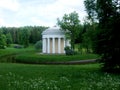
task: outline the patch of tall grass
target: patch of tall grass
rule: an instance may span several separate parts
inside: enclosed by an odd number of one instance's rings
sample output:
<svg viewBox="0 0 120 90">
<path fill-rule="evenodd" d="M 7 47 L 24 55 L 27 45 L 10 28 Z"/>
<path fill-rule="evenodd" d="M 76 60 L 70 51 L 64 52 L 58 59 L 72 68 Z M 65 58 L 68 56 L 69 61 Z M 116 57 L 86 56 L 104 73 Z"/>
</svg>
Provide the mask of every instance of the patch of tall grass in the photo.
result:
<svg viewBox="0 0 120 90">
<path fill-rule="evenodd" d="M 78 65 L 71 65 L 67 66 L 63 65 L 41 65 L 15 64 L 6 64 L 2 63 L 1 65 L 0 63 L 0 89 L 3 90 L 119 90 L 120 88 L 120 75 L 116 75 L 102 72 L 100 72 L 99 68 L 99 64 Z"/>
<path fill-rule="evenodd" d="M 25 54 L 17 55 L 15 58 L 16 62 L 31 63 L 36 63 L 51 62 L 62 62 L 73 61 L 76 60 L 74 61 L 79 60 L 94 59 L 98 58 L 98 56 L 94 54 L 90 54 L 78 55 L 69 56 L 63 55 L 47 55 L 35 54 L 27 53 L 29 54 Z"/>
</svg>

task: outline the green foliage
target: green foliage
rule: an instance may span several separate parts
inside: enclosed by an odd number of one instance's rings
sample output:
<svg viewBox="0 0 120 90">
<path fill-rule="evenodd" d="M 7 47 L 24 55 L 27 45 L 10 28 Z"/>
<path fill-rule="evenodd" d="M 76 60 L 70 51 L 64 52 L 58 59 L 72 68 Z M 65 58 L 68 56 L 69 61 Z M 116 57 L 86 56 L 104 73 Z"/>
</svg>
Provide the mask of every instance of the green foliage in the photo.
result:
<svg viewBox="0 0 120 90">
<path fill-rule="evenodd" d="M 13 43 L 11 34 L 9 33 L 6 34 L 6 40 L 7 38 L 6 43 L 7 41 L 7 46 L 11 46 L 9 45 Z"/>
<path fill-rule="evenodd" d="M 85 23 L 84 26 L 85 30 L 83 34 L 82 35 L 82 48 L 86 48 L 87 52 L 88 53 L 92 53 L 91 50 L 93 50 L 93 46 L 95 40 L 96 42 L 96 40 L 95 36 L 98 29 L 96 28 L 98 28 L 98 24 L 96 23 L 91 23 L 93 24 L 87 23 Z"/>
<path fill-rule="evenodd" d="M 15 47 L 14 48 L 20 49 L 24 47 L 23 46 L 18 44 L 17 44 L 13 46 Z"/>
<path fill-rule="evenodd" d="M 99 69 L 100 69 L 99 64 L 78 65 L 68 65 L 70 66 L 62 65 L 38 65 L 20 64 L 2 63 L 0 63 L 0 89 L 3 90 L 8 90 L 6 89 L 13 90 L 35 90 L 119 90 L 120 86 L 119 84 L 120 80 L 120 75 L 115 75 L 107 73 L 100 72 Z"/>
<path fill-rule="evenodd" d="M 2 33 L 0 30 L 0 49 L 5 49 L 6 43 L 6 36 L 3 34 Z"/>
<path fill-rule="evenodd" d="M 66 89 L 64 90 L 70 89 L 71 85 L 70 87 L 69 79 L 65 77 L 61 77 L 57 80 L 47 80 L 41 77 L 32 79 L 24 80 L 24 78 L 23 77 L 13 73 L 10 72 L 4 77 L 8 78 L 8 85 L 7 85 L 9 89 L 13 89 L 11 90 L 18 89 L 23 90 L 24 89 L 29 90 L 27 89 L 32 90 L 41 90 L 39 89 L 46 90 L 53 90 L 64 89 L 62 90 Z"/>
<path fill-rule="evenodd" d="M 29 54 L 25 53 L 18 55 L 16 55 L 14 59 L 16 63 L 26 63 L 30 64 L 28 63 L 33 64 L 37 64 L 51 62 L 64 62 L 78 60 L 94 59 L 99 58 L 98 55 L 92 54 L 88 54 L 76 55 L 72 56 L 68 55 L 70 56 L 62 55 L 47 55 L 33 54 L 32 52 L 32 54 L 28 52 L 28 53 Z"/>
<path fill-rule="evenodd" d="M 47 27 L 39 26 L 33 26 L 35 27 L 31 27 L 30 33 L 32 33 L 30 35 L 29 42 L 35 44 L 37 41 L 42 40 L 42 34 L 43 30 L 47 29 Z"/>
<path fill-rule="evenodd" d="M 22 31 L 22 44 L 24 45 L 24 49 L 25 48 L 29 46 L 29 38 L 30 34 L 27 28 L 23 28 Z"/>
<path fill-rule="evenodd" d="M 64 48 L 65 50 L 66 55 L 75 55 L 75 51 L 74 51 L 68 46 L 67 46 Z"/>
<path fill-rule="evenodd" d="M 119 32 L 118 27 L 119 29 L 120 21 L 120 7 L 119 3 L 120 4 L 118 0 L 100 0 L 94 1 L 96 0 L 90 0 L 91 1 L 93 2 L 89 3 L 89 0 L 88 0 L 85 1 L 86 8 L 88 12 L 92 12 L 91 13 L 90 15 L 89 13 L 87 14 L 93 18 L 97 16 L 98 20 L 99 20 L 99 24 L 98 25 L 99 29 L 97 30 L 95 38 L 97 39 L 94 42 L 94 51 L 102 56 L 101 61 L 103 64 L 103 70 L 110 72 L 115 72 L 113 71 L 119 72 L 120 68 L 119 56 L 120 52 L 120 36 L 118 32 Z M 93 9 L 91 6 L 92 4 L 94 7 Z"/>
<path fill-rule="evenodd" d="M 76 13 L 75 11 L 69 14 L 64 14 L 64 17 L 63 15 L 62 20 L 58 19 L 58 25 L 65 31 L 67 38 L 70 38 L 71 42 L 71 49 L 74 50 L 75 46 L 75 40 L 78 36 L 80 31 L 80 27 L 81 27 L 79 18 L 78 13 Z"/>
<path fill-rule="evenodd" d="M 85 0 L 84 3 L 88 16 L 88 18 L 91 22 L 95 22 L 97 18 L 97 12 L 94 10 L 97 10 L 96 6 L 97 8 L 96 3 L 96 1 L 99 1 L 97 0 Z"/>
<path fill-rule="evenodd" d="M 35 45 L 35 49 L 38 50 L 42 50 L 42 41 L 40 40 L 41 41 L 37 41 Z"/>
<path fill-rule="evenodd" d="M 16 27 L 0 27 L 0 32 L 1 30 L 3 35 L 4 34 L 6 36 L 11 37 L 7 39 L 9 40 L 6 42 L 11 42 L 10 38 L 11 39 L 12 37 L 12 43 L 17 44 L 23 44 L 23 42 L 25 46 L 26 45 L 25 47 L 29 45 L 27 45 L 29 41 L 29 43 L 35 44 L 37 41 L 42 40 L 42 34 L 41 34 L 43 30 L 47 29 L 47 27 L 41 26 L 26 26 L 22 27 L 18 27 L 20 28 Z M 26 37 L 22 35 L 25 35 L 26 33 Z M 23 40 L 26 38 L 28 40 Z M 25 29 L 25 33 L 23 32 Z M 11 35 L 6 35 L 9 34 Z"/>
</svg>

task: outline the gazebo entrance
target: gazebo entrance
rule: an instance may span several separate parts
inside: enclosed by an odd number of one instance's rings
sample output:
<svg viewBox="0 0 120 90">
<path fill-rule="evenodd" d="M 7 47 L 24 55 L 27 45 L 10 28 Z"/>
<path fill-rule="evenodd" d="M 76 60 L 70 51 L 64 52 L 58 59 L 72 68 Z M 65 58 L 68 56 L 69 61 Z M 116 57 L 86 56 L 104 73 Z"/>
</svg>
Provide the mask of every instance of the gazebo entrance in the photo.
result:
<svg viewBox="0 0 120 90">
<path fill-rule="evenodd" d="M 65 53 L 64 50 L 65 45 L 65 41 L 64 38 L 60 37 L 62 38 L 56 38 L 58 37 L 54 38 L 43 38 L 43 42 L 44 44 L 43 49 L 43 53 L 54 53 L 52 54 L 57 53 L 59 54 L 60 53 Z"/>
<path fill-rule="evenodd" d="M 49 28 L 44 31 L 43 30 L 42 37 L 42 44 L 43 48 L 42 46 L 42 52 L 48 54 L 61 54 L 65 53 L 64 49 L 66 46 L 70 46 L 69 42 L 70 41 L 65 39 L 65 35 L 64 31 L 60 30 L 60 28 L 56 27 L 52 27 L 54 28 Z"/>
</svg>

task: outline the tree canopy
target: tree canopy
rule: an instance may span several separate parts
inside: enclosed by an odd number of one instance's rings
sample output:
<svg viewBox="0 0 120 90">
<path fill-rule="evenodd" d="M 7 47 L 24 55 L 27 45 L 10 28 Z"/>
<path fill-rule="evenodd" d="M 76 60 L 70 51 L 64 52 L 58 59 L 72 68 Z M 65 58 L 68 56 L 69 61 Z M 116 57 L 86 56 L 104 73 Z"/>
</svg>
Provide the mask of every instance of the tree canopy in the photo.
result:
<svg viewBox="0 0 120 90">
<path fill-rule="evenodd" d="M 64 14 L 64 16 L 63 16 L 61 21 L 58 17 L 58 24 L 65 32 L 67 37 L 71 39 L 71 49 L 74 50 L 75 40 L 78 36 L 80 31 L 80 25 L 81 27 L 79 18 L 78 13 L 75 12 L 75 11 L 69 14 Z"/>
<path fill-rule="evenodd" d="M 34 44 L 38 41 L 41 40 L 42 40 L 42 34 L 41 34 L 43 30 L 47 29 L 49 27 L 39 26 L 26 26 L 22 27 L 1 27 L 0 30 L 0 43 L 1 47 L 8 46 L 12 43 L 16 44 L 20 44 L 24 46 L 24 47 L 28 47 L 29 45 L 29 43 Z"/>
<path fill-rule="evenodd" d="M 120 70 L 120 61 L 119 63 L 120 56 L 119 58 L 120 52 L 120 36 L 118 32 L 120 30 L 118 29 L 120 25 L 120 4 L 119 0 L 85 0 L 85 4 L 86 10 L 88 14 L 88 17 L 94 21 L 95 21 L 96 18 L 99 22 L 98 27 L 98 31 L 97 29 L 94 43 L 94 51 L 102 57 L 100 61 L 103 63 L 103 70 L 108 71 L 116 71 Z"/>
</svg>

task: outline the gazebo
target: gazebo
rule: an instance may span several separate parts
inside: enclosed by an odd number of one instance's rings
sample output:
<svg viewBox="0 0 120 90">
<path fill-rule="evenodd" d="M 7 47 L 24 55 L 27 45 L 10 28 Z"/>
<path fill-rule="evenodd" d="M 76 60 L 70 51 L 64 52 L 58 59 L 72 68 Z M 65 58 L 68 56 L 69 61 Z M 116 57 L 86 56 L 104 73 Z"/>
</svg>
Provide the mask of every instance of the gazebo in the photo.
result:
<svg viewBox="0 0 120 90">
<path fill-rule="evenodd" d="M 65 36 L 65 32 L 58 27 L 54 26 L 54 27 L 49 28 L 42 32 L 42 53 L 47 54 L 61 54 L 65 53 L 64 49 L 66 46 L 70 46 L 70 40 L 66 39 Z"/>
</svg>

